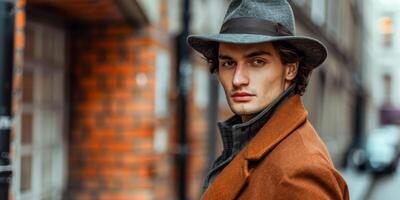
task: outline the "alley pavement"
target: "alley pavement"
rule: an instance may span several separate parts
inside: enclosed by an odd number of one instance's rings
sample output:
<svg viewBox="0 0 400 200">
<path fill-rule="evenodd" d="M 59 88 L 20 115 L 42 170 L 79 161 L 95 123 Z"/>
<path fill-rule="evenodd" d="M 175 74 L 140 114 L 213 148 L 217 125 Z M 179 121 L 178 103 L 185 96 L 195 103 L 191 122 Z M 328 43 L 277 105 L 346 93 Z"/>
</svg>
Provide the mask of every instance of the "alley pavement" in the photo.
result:
<svg viewBox="0 0 400 200">
<path fill-rule="evenodd" d="M 349 187 L 350 197 L 351 200 L 400 200 L 400 168 L 395 173 L 375 176 L 370 173 L 366 172 L 361 172 L 350 168 L 340 170 Z"/>
<path fill-rule="evenodd" d="M 373 184 L 369 192 L 370 192 L 367 196 L 369 197 L 364 200 L 399 200 L 400 198 L 400 169 L 398 169 L 394 174 L 390 174 L 382 176 L 375 177 L 373 183 Z"/>
<path fill-rule="evenodd" d="M 352 200 L 365 200 L 372 185 L 374 180 L 373 176 L 369 173 L 363 172 L 361 172 L 352 168 L 348 168 L 341 170 L 341 174 L 342 174 L 347 183 L 349 188 L 350 198 Z"/>
</svg>

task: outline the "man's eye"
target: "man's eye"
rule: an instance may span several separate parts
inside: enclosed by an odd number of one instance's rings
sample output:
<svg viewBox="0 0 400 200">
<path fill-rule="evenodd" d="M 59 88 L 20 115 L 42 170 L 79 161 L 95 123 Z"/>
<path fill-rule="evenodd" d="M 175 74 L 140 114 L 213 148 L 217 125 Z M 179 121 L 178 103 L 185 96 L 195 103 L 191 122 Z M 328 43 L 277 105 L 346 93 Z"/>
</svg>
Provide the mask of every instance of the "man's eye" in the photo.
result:
<svg viewBox="0 0 400 200">
<path fill-rule="evenodd" d="M 234 66 L 235 62 L 231 60 L 225 60 L 227 61 L 222 61 L 221 64 L 222 67 L 227 67 L 228 68 Z"/>
<path fill-rule="evenodd" d="M 266 64 L 267 63 L 263 60 L 259 59 L 254 59 L 252 62 L 253 65 L 256 66 L 262 66 Z"/>
</svg>

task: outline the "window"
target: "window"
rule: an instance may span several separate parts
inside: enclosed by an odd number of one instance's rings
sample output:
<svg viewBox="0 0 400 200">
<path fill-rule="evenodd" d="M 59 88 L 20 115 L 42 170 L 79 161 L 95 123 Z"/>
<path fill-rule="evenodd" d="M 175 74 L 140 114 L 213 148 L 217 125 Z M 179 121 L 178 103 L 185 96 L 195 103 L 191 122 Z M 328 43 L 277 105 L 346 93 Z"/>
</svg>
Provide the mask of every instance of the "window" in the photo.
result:
<svg viewBox="0 0 400 200">
<path fill-rule="evenodd" d="M 332 1 L 328 1 L 327 18 L 327 31 L 330 35 L 331 36 L 336 39 L 339 35 L 339 23 L 340 11 L 341 1 L 334 1 L 330 0 Z"/>
<path fill-rule="evenodd" d="M 390 74 L 385 74 L 383 75 L 384 91 L 384 105 L 391 105 L 391 98 L 392 94 L 391 90 L 392 86 L 392 78 Z"/>
<path fill-rule="evenodd" d="M 379 29 L 383 37 L 383 46 L 386 47 L 391 47 L 393 42 L 393 31 L 394 33 L 393 24 L 393 20 L 391 17 L 387 16 L 384 16 L 380 18 L 379 25 Z"/>
<path fill-rule="evenodd" d="M 13 171 L 14 179 L 12 188 L 15 200 L 34 199 L 61 199 L 65 180 L 64 178 L 66 141 L 63 141 L 64 107 L 64 84 L 65 68 L 64 64 L 65 42 L 65 34 L 63 30 L 49 25 L 35 22 L 28 20 L 26 27 L 26 42 L 25 57 L 23 71 L 21 98 L 22 105 L 20 110 L 16 112 L 14 117 L 16 126 L 16 139 L 15 146 L 16 152 L 13 162 L 15 166 Z"/>
<path fill-rule="evenodd" d="M 296 0 L 292 2 L 294 2 L 294 3 L 300 6 L 304 6 L 305 5 L 307 0 Z"/>
<path fill-rule="evenodd" d="M 319 26 L 323 26 L 325 24 L 326 18 L 326 0 L 312 0 L 311 9 L 311 18 L 313 22 Z"/>
</svg>

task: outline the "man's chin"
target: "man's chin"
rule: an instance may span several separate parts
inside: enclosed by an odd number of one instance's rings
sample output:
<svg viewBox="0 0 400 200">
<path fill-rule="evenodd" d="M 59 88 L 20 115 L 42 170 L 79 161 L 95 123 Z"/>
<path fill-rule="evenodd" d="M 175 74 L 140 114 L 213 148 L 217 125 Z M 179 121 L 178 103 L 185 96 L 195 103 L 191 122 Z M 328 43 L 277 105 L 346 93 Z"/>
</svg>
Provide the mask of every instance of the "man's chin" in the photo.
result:
<svg viewBox="0 0 400 200">
<path fill-rule="evenodd" d="M 238 115 L 252 115 L 257 113 L 261 111 L 263 109 L 258 107 L 260 106 L 254 105 L 254 102 L 240 103 L 234 102 L 230 102 L 230 104 L 229 105 L 233 113 L 237 114 Z"/>
<path fill-rule="evenodd" d="M 237 115 L 241 115 L 239 116 L 246 115 L 253 115 L 259 112 L 258 110 L 252 109 L 246 109 L 240 108 L 242 109 L 237 109 L 233 108 L 232 111 Z"/>
</svg>

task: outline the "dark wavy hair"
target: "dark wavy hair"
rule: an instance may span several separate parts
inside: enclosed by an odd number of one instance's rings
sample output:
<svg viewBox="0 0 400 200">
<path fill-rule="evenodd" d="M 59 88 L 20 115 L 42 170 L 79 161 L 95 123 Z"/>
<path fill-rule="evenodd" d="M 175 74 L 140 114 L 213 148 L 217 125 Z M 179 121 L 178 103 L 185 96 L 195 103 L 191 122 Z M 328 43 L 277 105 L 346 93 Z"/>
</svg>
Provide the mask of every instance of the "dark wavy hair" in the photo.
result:
<svg viewBox="0 0 400 200">
<path fill-rule="evenodd" d="M 285 42 L 280 41 L 276 42 L 271 42 L 279 54 L 282 64 L 298 63 L 298 70 L 297 75 L 293 82 L 296 86 L 295 85 L 294 93 L 302 96 L 306 90 L 313 67 L 307 65 L 304 61 L 304 57 L 295 47 Z M 210 67 L 210 72 L 213 73 L 217 72 L 219 64 L 218 57 L 218 51 L 211 57 L 204 57 L 208 63 Z"/>
</svg>

